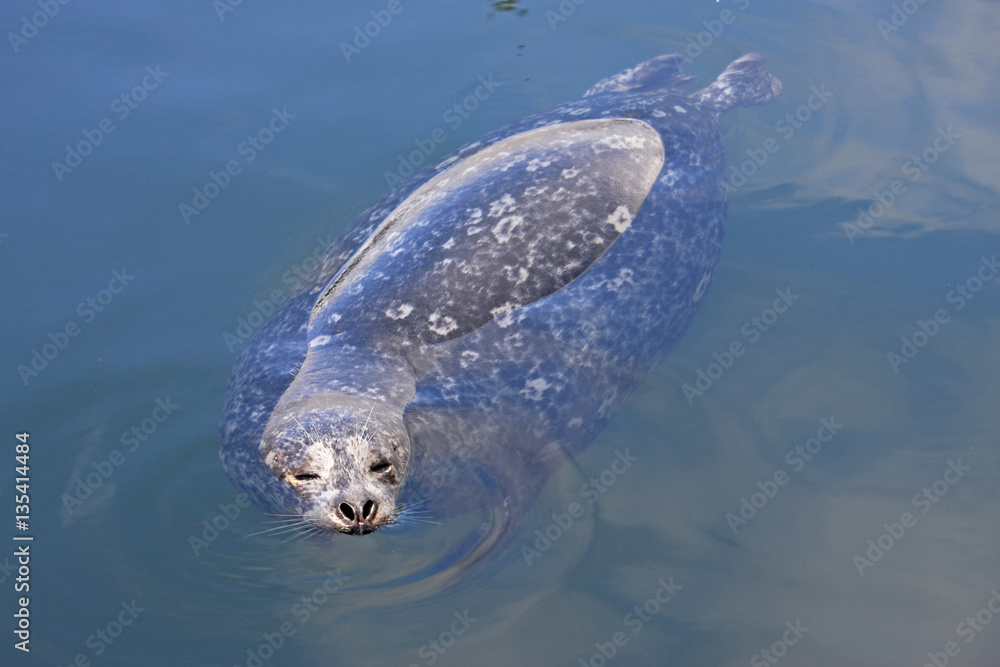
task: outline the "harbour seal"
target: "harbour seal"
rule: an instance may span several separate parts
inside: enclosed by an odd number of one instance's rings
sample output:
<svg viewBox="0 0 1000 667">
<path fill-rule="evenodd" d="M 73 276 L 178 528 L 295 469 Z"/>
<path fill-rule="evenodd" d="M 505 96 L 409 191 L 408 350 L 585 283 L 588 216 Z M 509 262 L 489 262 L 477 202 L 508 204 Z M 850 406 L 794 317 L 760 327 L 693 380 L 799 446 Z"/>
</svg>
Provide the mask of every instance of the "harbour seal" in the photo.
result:
<svg viewBox="0 0 1000 667">
<path fill-rule="evenodd" d="M 221 431 L 221 460 L 232 481 L 266 512 L 299 518 L 305 528 L 363 535 L 396 522 L 404 505 L 433 498 L 441 505 L 463 506 L 460 490 L 444 492 L 465 477 L 489 478 L 510 516 L 530 504 L 544 477 L 601 431 L 628 394 L 682 335 L 699 306 L 719 257 L 726 213 L 725 167 L 717 118 L 730 108 L 766 102 L 781 91 L 780 82 L 762 69 L 763 58 L 752 53 L 735 61 L 710 85 L 689 95 L 682 91 L 681 55 L 659 56 L 597 83 L 580 99 L 525 118 L 478 140 L 391 190 L 347 229 L 295 293 L 282 304 L 240 354 L 229 382 Z"/>
</svg>

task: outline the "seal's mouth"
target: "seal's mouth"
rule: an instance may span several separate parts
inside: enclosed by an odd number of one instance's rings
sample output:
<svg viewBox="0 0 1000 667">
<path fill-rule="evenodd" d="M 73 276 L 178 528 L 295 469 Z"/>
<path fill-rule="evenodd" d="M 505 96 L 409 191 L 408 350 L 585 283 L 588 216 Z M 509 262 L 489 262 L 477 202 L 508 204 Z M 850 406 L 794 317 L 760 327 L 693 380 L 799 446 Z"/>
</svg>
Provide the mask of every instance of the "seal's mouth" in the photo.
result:
<svg viewBox="0 0 1000 667">
<path fill-rule="evenodd" d="M 349 535 L 369 535 L 388 524 L 383 520 L 344 522 L 340 517 L 332 518 L 317 527 L 327 530 Z"/>
<path fill-rule="evenodd" d="M 317 507 L 302 514 L 303 519 L 314 527 L 325 531 L 342 533 L 348 535 L 368 535 L 382 528 L 396 524 L 398 515 L 401 509 L 397 506 L 388 511 L 379 510 L 379 505 L 373 501 L 369 501 L 360 505 L 345 501 L 336 506 L 321 508 Z"/>
</svg>

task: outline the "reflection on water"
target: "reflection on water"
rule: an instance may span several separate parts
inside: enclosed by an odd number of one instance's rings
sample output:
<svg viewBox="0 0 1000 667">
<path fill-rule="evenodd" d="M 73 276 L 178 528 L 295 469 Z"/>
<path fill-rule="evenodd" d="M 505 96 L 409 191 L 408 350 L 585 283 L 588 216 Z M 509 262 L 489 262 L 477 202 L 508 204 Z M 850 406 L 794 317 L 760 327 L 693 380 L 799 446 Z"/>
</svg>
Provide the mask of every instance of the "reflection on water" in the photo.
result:
<svg viewBox="0 0 1000 667">
<path fill-rule="evenodd" d="M 524 8 L 518 9 L 518 0 L 493 0 L 491 3 L 492 7 L 498 11 L 512 12 L 516 12 L 519 16 L 523 16 L 528 13 L 528 9 Z"/>
<path fill-rule="evenodd" d="M 583 3 L 553 30 L 544 13 L 560 9 L 554 0 L 504 10 L 486 3 L 410 4 L 349 64 L 338 47 L 379 7 L 284 8 L 242 3 L 220 21 L 210 3 L 135 12 L 123 6 L 64 5 L 4 66 L 4 226 L 0 226 L 8 381 L 3 387 L 6 422 L 33 433 L 32 500 L 37 551 L 32 574 L 33 646 L 18 664 L 69 664 L 79 655 L 97 664 L 192 665 L 217 664 L 601 664 L 602 646 L 618 665 L 745 665 L 763 651 L 786 652 L 780 664 L 875 666 L 930 663 L 955 641 L 951 664 L 990 667 L 1000 653 L 998 620 L 959 625 L 987 608 L 998 580 L 998 285 L 994 276 L 959 311 L 946 297 L 997 252 L 997 7 L 991 2 L 926 3 L 885 39 L 877 23 L 893 16 L 890 2 L 695 3 L 664 10 L 663 2 Z M 681 51 L 727 8 L 736 16 L 687 69 L 704 80 L 743 52 L 763 51 L 786 92 L 769 105 L 722 119 L 730 167 L 754 161 L 731 197 L 728 233 L 719 270 L 693 327 L 599 437 L 554 474 L 496 559 L 457 584 L 439 567 L 471 552 L 462 539 L 500 520 L 475 503 L 445 523 L 407 525 L 366 538 L 290 541 L 258 535 L 268 517 L 241 505 L 218 463 L 216 427 L 234 354 L 222 336 L 284 284 L 281 277 L 380 195 L 388 172 L 490 73 L 500 86 L 439 148 L 440 155 L 505 123 L 579 94 L 596 79 L 654 54 Z M 282 104 L 299 117 L 188 226 L 177 208 Z M 50 166 L 157 62 L 171 75 L 60 184 Z M 108 273 L 124 267 L 137 278 L 25 387 L 15 369 L 77 315 L 77 304 L 106 287 Z M 129 447 L 123 437 L 166 395 L 182 406 L 71 514 L 61 500 L 94 465 Z M 752 343 L 741 329 L 787 288 L 800 298 Z M 889 361 L 941 308 L 949 318 L 896 373 Z M 844 426 L 800 467 L 786 459 L 831 418 Z M 144 611 L 96 656 L 96 638 L 132 600 Z M 40 10 L 35 4 L 3 3 L 0 23 L 15 33 Z M 785 124 L 822 86 L 833 95 L 790 135 Z M 690 404 L 683 389 L 714 363 L 724 371 Z M 736 342 L 745 348 L 724 369 L 717 359 Z M 806 631 L 782 648 L 787 622 Z M 619 476 L 618 453 L 636 460 Z M 734 532 L 726 515 L 749 516 Z M 844 224 L 862 229 L 851 242 Z"/>
</svg>

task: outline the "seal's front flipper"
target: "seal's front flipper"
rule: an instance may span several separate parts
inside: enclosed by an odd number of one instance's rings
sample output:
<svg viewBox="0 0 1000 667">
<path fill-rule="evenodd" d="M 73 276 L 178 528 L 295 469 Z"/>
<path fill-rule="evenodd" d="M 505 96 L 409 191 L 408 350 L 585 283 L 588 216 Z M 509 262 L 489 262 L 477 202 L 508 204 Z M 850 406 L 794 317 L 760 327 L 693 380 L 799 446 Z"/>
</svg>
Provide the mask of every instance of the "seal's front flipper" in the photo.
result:
<svg viewBox="0 0 1000 667">
<path fill-rule="evenodd" d="M 748 54 L 736 60 L 727 67 L 712 84 L 692 94 L 691 98 L 700 104 L 703 108 L 720 114 L 734 107 L 756 105 L 768 102 L 781 92 L 782 86 L 779 80 L 764 70 L 763 65 L 766 59 L 759 54 Z"/>
</svg>

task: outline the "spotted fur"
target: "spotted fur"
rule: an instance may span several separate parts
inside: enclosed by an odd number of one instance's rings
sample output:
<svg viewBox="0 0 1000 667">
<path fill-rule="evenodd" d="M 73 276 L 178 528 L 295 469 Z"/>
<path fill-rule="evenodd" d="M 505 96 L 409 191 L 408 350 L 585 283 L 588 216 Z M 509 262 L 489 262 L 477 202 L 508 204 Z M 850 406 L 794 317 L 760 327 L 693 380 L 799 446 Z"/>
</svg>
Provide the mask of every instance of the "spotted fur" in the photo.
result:
<svg viewBox="0 0 1000 667">
<path fill-rule="evenodd" d="M 392 190 L 355 221 L 293 295 L 279 308 L 241 353 L 230 380 L 222 426 L 221 460 L 233 481 L 265 510 L 320 528 L 362 534 L 397 521 L 402 503 L 421 503 L 437 498 L 462 507 L 455 480 L 492 477 L 502 489 L 498 502 L 510 515 L 528 506 L 546 474 L 600 431 L 635 386 L 685 330 L 705 294 L 720 252 L 726 211 L 723 162 L 717 117 L 730 107 L 765 102 L 780 91 L 780 84 L 763 70 L 759 55 L 739 58 L 711 85 L 689 96 L 681 91 L 680 56 L 660 56 L 598 83 L 583 98 L 534 115 L 488 135 Z"/>
</svg>

